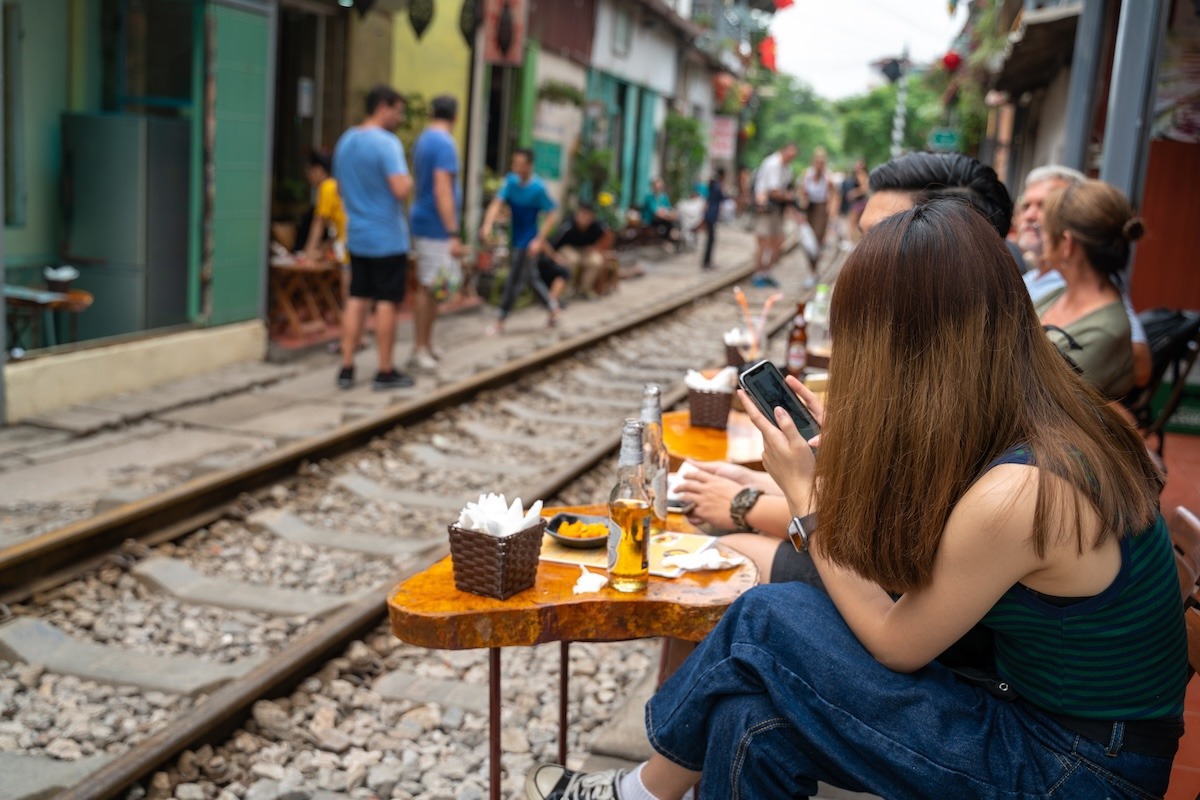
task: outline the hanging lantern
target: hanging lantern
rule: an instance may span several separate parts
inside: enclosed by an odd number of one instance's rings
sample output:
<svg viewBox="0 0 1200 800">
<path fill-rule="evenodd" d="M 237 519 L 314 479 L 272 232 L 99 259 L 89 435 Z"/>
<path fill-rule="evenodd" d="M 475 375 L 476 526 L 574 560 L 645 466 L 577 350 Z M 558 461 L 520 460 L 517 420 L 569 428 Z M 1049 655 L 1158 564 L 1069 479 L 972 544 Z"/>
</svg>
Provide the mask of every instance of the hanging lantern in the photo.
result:
<svg viewBox="0 0 1200 800">
<path fill-rule="evenodd" d="M 409 11 L 409 19 L 418 40 L 420 40 L 431 22 L 433 18 L 434 9 L 433 4 L 433 0 L 410 0 Z"/>
<path fill-rule="evenodd" d="M 760 62 L 764 68 L 772 72 L 777 72 L 776 59 L 776 43 L 774 37 L 768 36 L 761 41 L 759 48 L 759 56 Z"/>
<path fill-rule="evenodd" d="M 478 25 L 479 17 L 480 0 L 464 0 L 460 14 L 459 27 L 462 34 L 469 46 L 473 46 L 475 42 L 475 38 Z"/>
<path fill-rule="evenodd" d="M 375 4 L 376 0 L 353 0 L 353 5 L 360 14 L 360 18 L 365 16 Z"/>
<path fill-rule="evenodd" d="M 956 51 L 949 51 L 942 59 L 942 64 L 948 72 L 953 73 L 957 71 L 961 65 L 963 60 L 961 56 Z"/>
<path fill-rule="evenodd" d="M 783 10 L 794 5 L 794 0 L 774 0 L 774 4 L 777 11 Z"/>
<path fill-rule="evenodd" d="M 736 81 L 735 76 L 727 72 L 722 72 L 717 74 L 713 77 L 714 93 L 715 98 L 718 103 L 723 103 L 730 89 L 735 85 Z"/>
<path fill-rule="evenodd" d="M 510 0 L 504 0 L 497 26 L 496 40 L 501 55 L 506 57 L 513 44 L 515 35 L 513 13 Z"/>
</svg>

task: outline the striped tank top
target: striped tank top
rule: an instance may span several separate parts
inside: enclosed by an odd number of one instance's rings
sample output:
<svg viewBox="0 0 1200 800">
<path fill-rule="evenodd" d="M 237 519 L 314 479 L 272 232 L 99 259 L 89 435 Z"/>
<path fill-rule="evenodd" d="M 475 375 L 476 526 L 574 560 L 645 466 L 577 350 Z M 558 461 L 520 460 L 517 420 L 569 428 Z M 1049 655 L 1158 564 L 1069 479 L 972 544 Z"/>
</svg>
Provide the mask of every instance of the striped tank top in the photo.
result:
<svg viewBox="0 0 1200 800">
<path fill-rule="evenodd" d="M 1120 539 L 1121 563 L 1118 575 L 1102 593 L 1060 605 L 1018 583 L 1008 590 L 981 622 L 995 633 L 996 671 L 1026 700 L 1049 711 L 1081 718 L 1127 721 L 1181 716 L 1188 673 L 1187 639 L 1172 545 L 1161 513 L 1146 530 Z M 1031 453 L 1026 449 L 1013 449 L 992 463 L 1031 464 Z"/>
</svg>

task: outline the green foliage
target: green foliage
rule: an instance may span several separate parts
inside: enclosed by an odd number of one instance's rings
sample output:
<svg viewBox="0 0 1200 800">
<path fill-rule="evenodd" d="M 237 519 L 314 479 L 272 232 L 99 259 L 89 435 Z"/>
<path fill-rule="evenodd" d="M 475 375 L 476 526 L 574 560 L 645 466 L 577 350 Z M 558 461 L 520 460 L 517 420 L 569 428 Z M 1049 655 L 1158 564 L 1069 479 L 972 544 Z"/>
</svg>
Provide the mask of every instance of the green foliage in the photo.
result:
<svg viewBox="0 0 1200 800">
<path fill-rule="evenodd" d="M 596 149 L 580 144 L 573 156 L 571 170 L 571 185 L 567 195 L 573 198 L 590 202 L 595 206 L 598 219 L 615 231 L 621 230 L 626 224 L 616 201 L 621 192 L 620 179 L 613 168 L 614 152 L 607 148 Z"/>
<path fill-rule="evenodd" d="M 427 125 L 431 116 L 429 104 L 420 92 L 405 94 L 405 123 L 397 130 L 397 134 L 402 141 L 407 159 L 411 162 L 416 140 Z"/>
<path fill-rule="evenodd" d="M 754 169 L 765 157 L 789 142 L 796 144 L 800 163 L 805 162 L 817 146 L 825 147 L 833 162 L 837 163 L 841 148 L 837 132 L 838 122 L 835 108 L 806 84 L 789 75 L 777 74 L 769 78 L 764 91 L 760 90 L 761 101 L 753 119 L 756 132 L 749 142 L 743 154 L 743 163 Z"/>
<path fill-rule="evenodd" d="M 537 99 L 553 103 L 582 107 L 586 101 L 584 92 L 576 87 L 566 82 L 548 79 L 542 82 L 537 89 Z"/>
<path fill-rule="evenodd" d="M 842 133 L 841 151 L 851 157 L 863 157 L 871 168 L 890 159 L 893 121 L 898 87 L 891 84 L 877 87 L 868 93 L 839 101 L 836 108 L 841 118 Z M 930 131 L 942 122 L 941 94 L 920 74 L 909 78 L 907 90 L 905 130 L 901 146 L 907 151 L 926 150 Z"/>
<path fill-rule="evenodd" d="M 663 161 L 664 165 L 664 179 L 669 197 L 675 202 L 690 196 L 692 187 L 707 154 L 706 142 L 700 121 L 671 111 L 667 116 L 665 124 L 666 143 Z"/>
</svg>

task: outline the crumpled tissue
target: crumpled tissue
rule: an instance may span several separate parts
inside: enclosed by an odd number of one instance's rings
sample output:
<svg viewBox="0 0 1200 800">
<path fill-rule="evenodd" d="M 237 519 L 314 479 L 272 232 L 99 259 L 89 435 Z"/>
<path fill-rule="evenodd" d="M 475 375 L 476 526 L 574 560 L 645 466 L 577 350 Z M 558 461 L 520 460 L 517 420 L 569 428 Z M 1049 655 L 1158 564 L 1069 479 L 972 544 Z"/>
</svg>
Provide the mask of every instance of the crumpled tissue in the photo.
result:
<svg viewBox="0 0 1200 800">
<path fill-rule="evenodd" d="M 536 501 L 527 512 L 523 510 L 521 498 L 516 498 L 509 506 L 503 494 L 486 493 L 480 496 L 478 501 L 468 503 L 460 513 L 457 524 L 460 529 L 482 532 L 497 537 L 507 536 L 532 526 L 538 521 L 543 504 L 541 500 Z"/>
<path fill-rule="evenodd" d="M 676 500 L 680 499 L 677 493 L 678 487 L 687 477 L 691 473 L 700 471 L 698 468 L 687 462 L 683 462 L 677 472 L 668 473 L 668 489 L 667 493 L 668 501 Z"/>
<path fill-rule="evenodd" d="M 699 552 L 667 556 L 662 560 L 665 567 L 677 568 L 687 571 L 699 571 L 728 569 L 745 563 L 746 558 L 742 556 L 726 556 L 714 548 L 710 548 Z"/>
<path fill-rule="evenodd" d="M 694 370 L 688 370 L 684 380 L 686 385 L 690 390 L 723 393 L 732 393 L 737 385 L 737 367 L 725 367 L 710 379 L 705 377 L 702 373 Z"/>
<path fill-rule="evenodd" d="M 723 337 L 725 345 L 736 347 L 752 347 L 754 344 L 754 338 L 750 332 L 744 328 L 732 328 L 724 333 Z"/>
<path fill-rule="evenodd" d="M 607 576 L 589 571 L 585 566 L 580 565 L 581 575 L 577 580 L 572 590 L 573 594 L 593 593 L 598 592 L 609 582 Z"/>
</svg>

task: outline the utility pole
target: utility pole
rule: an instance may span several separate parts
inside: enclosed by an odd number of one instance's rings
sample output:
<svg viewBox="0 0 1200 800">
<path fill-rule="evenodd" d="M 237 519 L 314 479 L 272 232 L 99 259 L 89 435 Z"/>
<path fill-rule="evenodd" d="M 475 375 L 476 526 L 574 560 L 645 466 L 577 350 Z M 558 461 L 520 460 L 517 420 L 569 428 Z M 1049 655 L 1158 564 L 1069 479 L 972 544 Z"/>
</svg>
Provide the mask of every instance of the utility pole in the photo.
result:
<svg viewBox="0 0 1200 800">
<path fill-rule="evenodd" d="M 908 56 L 908 45 L 906 44 L 900 58 L 892 58 L 882 62 L 876 62 L 875 66 L 897 87 L 896 104 L 893 117 L 891 155 L 893 159 L 901 155 L 903 147 L 903 141 L 906 123 Z"/>
</svg>

